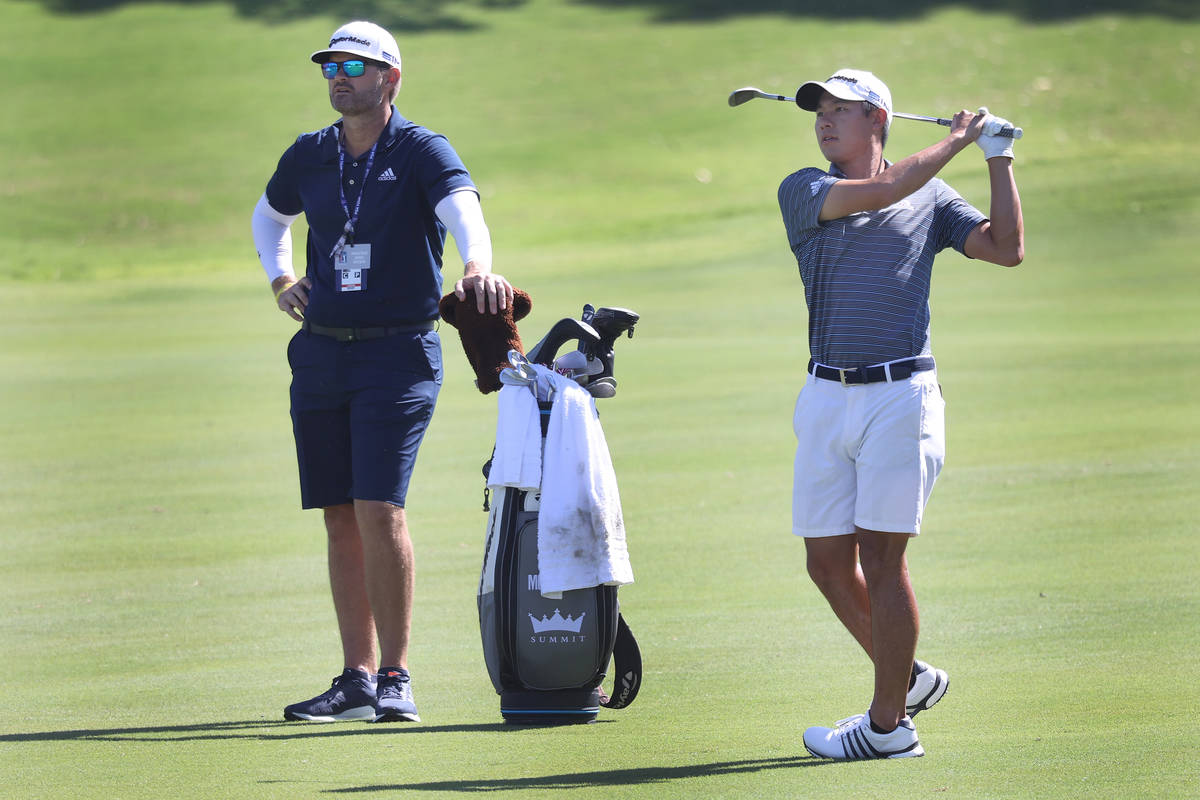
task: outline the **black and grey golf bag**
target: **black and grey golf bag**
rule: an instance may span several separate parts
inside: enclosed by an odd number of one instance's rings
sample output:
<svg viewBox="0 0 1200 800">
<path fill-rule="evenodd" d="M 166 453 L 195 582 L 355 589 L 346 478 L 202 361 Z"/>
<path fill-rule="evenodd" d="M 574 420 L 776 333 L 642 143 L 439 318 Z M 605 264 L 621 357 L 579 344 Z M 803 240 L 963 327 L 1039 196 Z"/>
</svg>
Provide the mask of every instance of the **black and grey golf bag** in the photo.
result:
<svg viewBox="0 0 1200 800">
<path fill-rule="evenodd" d="M 602 708 L 621 708 L 632 703 L 641 685 L 641 658 L 635 638 L 621 616 L 615 586 L 602 585 L 565 591 L 556 600 L 541 596 L 538 557 L 538 523 L 541 491 L 502 487 L 489 495 L 485 487 L 485 509 L 489 511 L 484 561 L 478 593 L 479 622 L 485 661 L 506 722 L 517 724 L 557 724 L 593 722 Z M 597 397 L 611 397 L 617 385 L 612 375 L 613 343 L 624 332 L 630 336 L 639 316 L 629 310 L 585 307 L 583 320 L 561 319 L 526 357 L 512 353 L 515 370 L 506 370 L 502 382 L 518 383 L 523 375 L 522 364 L 553 364 L 558 348 L 575 339 L 589 364 L 575 379 Z M 538 401 L 543 448 L 553 403 Z M 611 698 L 601 688 L 611 660 L 616 671 Z M 484 468 L 485 479 L 491 470 L 492 460 Z"/>
</svg>

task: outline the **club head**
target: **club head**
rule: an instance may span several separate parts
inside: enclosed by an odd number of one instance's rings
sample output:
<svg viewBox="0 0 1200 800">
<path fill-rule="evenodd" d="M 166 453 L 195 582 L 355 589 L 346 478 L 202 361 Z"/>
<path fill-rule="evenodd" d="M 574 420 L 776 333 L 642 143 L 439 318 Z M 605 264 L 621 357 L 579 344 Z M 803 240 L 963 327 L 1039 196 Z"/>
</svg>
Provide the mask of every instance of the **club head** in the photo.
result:
<svg viewBox="0 0 1200 800">
<path fill-rule="evenodd" d="M 529 381 L 535 379 L 536 375 L 532 368 L 528 359 L 518 350 L 512 349 L 508 351 L 508 359 L 511 366 L 511 370 L 523 380 Z"/>
<path fill-rule="evenodd" d="M 528 387 L 534 382 L 531 378 L 525 377 L 511 367 L 507 367 L 502 369 L 499 375 L 499 379 L 502 384 L 506 385 Z"/>
<path fill-rule="evenodd" d="M 595 398 L 610 398 L 615 396 L 617 385 L 616 379 L 609 377 L 604 377 L 590 383 L 586 387 L 587 391 Z"/>
<path fill-rule="evenodd" d="M 557 358 L 554 363 L 554 369 L 566 372 L 582 371 L 587 368 L 588 360 L 587 356 L 582 352 L 578 350 L 573 350 Z"/>
<path fill-rule="evenodd" d="M 588 322 L 600 335 L 603 342 L 609 347 L 624 333 L 632 339 L 634 327 L 640 319 L 640 315 L 633 311 L 625 308 L 605 307 L 593 312 L 592 319 Z"/>
<path fill-rule="evenodd" d="M 746 87 L 733 91 L 729 96 L 728 101 L 729 107 L 735 107 L 745 103 L 756 98 L 762 94 L 759 90 L 753 87 Z"/>
<path fill-rule="evenodd" d="M 757 98 L 781 101 L 786 102 L 794 102 L 794 98 L 781 95 L 764 92 L 754 87 L 743 87 L 732 92 L 728 99 L 728 104 L 732 107 L 740 105 Z"/>
</svg>

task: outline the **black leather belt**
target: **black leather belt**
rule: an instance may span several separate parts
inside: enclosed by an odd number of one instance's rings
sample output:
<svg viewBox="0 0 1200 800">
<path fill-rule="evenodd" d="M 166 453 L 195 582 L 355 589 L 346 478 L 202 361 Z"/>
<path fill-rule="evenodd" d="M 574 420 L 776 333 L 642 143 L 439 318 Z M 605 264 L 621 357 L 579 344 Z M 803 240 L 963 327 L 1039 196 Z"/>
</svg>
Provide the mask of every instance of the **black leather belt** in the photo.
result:
<svg viewBox="0 0 1200 800">
<path fill-rule="evenodd" d="M 328 327 L 315 324 L 305 321 L 302 326 L 303 330 L 315 334 L 335 339 L 340 342 L 349 342 L 376 339 L 399 334 L 431 331 L 436 327 L 433 320 L 423 322 L 396 326 L 376 327 Z"/>
<path fill-rule="evenodd" d="M 846 369 L 838 369 L 817 364 L 810 359 L 808 366 L 808 372 L 818 378 L 833 381 L 838 381 L 844 385 L 857 385 L 888 381 L 905 380 L 915 373 L 935 369 L 935 360 L 931 357 L 916 357 L 910 359 L 878 365 Z"/>
</svg>

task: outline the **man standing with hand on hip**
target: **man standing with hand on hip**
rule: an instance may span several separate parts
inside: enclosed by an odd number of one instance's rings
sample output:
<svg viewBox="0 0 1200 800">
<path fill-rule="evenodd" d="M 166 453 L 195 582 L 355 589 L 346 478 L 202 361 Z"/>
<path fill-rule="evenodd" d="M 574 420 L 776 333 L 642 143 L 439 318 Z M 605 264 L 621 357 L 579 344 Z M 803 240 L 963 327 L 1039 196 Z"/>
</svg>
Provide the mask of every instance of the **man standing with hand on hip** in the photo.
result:
<svg viewBox="0 0 1200 800">
<path fill-rule="evenodd" d="M 414 559 L 405 513 L 406 494 L 419 446 L 432 414 L 442 380 L 441 346 L 435 327 L 442 287 L 441 266 L 445 234 L 451 232 L 464 262 L 464 275 L 454 285 L 461 300 L 473 289 L 480 311 L 499 312 L 512 302 L 512 286 L 491 270 L 491 242 L 471 176 L 446 138 L 402 118 L 392 104 L 401 84 L 400 54 L 392 36 L 378 25 L 356 20 L 337 29 L 326 48 L 311 54 L 326 82 L 331 105 L 342 117 L 328 128 L 301 135 L 283 155 L 252 215 L 253 238 L 280 310 L 303 324 L 287 348 L 292 374 L 291 411 L 298 458 L 303 508 L 322 508 L 327 533 L 330 582 L 344 657 L 344 669 L 327 692 L 284 709 L 286 720 L 419 721 L 407 666 L 414 587 Z M 290 226 L 303 212 L 309 225 L 306 274 L 297 280 L 292 267 Z"/>
<path fill-rule="evenodd" d="M 1012 140 L 995 135 L 1007 122 L 985 113 L 958 112 L 945 139 L 893 164 L 882 157 L 893 113 L 888 87 L 868 71 L 840 70 L 827 80 L 807 82 L 796 91 L 796 104 L 814 113 L 817 143 L 830 168 L 805 168 L 784 178 L 778 194 L 789 243 L 798 263 L 809 313 L 809 374 L 795 407 L 796 451 L 792 532 L 805 538 L 808 574 L 874 664 L 874 693 L 869 710 L 830 727 L 809 727 L 803 743 L 812 755 L 838 759 L 894 758 L 924 755 L 911 717 L 942 699 L 949 681 L 945 672 L 915 659 L 919 615 L 904 556 L 909 539 L 919 534 L 923 511 L 944 460 L 944 406 L 931 349 L 928 300 L 934 255 L 949 246 L 971 258 L 1011 267 L 1021 263 L 1024 253 L 1022 213 L 1012 167 Z M 991 185 L 990 218 L 973 208 L 936 175 L 955 156 L 975 141 L 984 152 Z"/>
</svg>

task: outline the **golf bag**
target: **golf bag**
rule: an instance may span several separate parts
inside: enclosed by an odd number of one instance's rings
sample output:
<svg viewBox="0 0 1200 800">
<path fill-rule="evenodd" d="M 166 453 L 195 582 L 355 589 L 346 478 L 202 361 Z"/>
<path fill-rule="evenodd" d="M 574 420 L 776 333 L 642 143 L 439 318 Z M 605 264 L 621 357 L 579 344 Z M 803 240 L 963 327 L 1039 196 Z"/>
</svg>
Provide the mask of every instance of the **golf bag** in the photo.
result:
<svg viewBox="0 0 1200 800">
<path fill-rule="evenodd" d="M 620 613 L 616 587 L 604 585 L 565 591 L 556 600 L 541 596 L 538 559 L 538 521 L 541 492 L 505 486 L 490 494 L 486 487 L 484 509 L 489 511 L 484 560 L 478 595 L 480 630 L 486 667 L 500 699 L 502 715 L 507 723 L 544 725 L 593 722 L 602 707 L 621 708 L 632 703 L 641 685 L 641 659 L 637 643 Z M 590 364 L 573 377 L 596 397 L 611 397 L 617 384 L 612 376 L 613 343 L 621 333 L 631 334 L 639 315 L 624 309 L 594 309 L 586 305 L 583 320 L 563 319 L 525 357 L 515 351 L 511 355 L 516 371 L 506 369 L 501 381 L 517 384 L 525 373 L 521 364 L 553 364 L 560 345 L 576 339 L 585 358 L 576 357 L 576 362 Z M 543 449 L 553 402 L 538 400 Z M 601 687 L 612 660 L 617 675 L 611 699 Z M 484 467 L 485 480 L 491 472 L 491 459 Z"/>
</svg>

